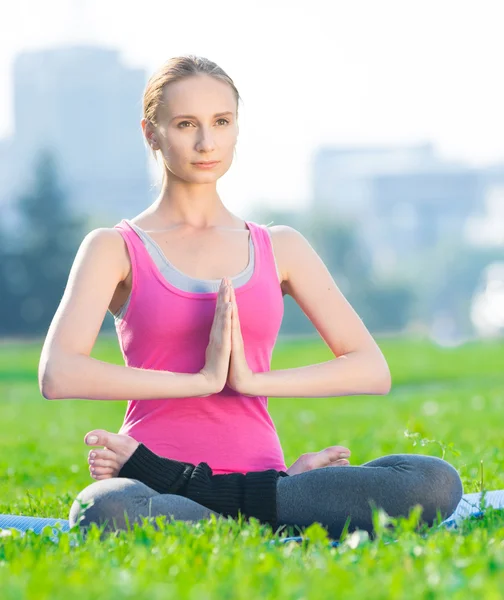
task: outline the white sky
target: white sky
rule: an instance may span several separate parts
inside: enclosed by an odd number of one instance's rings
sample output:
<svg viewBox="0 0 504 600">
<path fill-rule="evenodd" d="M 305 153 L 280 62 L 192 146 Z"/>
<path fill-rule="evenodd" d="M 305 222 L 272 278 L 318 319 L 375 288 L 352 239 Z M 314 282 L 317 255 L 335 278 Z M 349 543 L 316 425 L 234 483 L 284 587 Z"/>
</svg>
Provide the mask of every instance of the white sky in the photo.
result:
<svg viewBox="0 0 504 600">
<path fill-rule="evenodd" d="M 149 74 L 169 57 L 189 53 L 205 56 L 219 64 L 234 79 L 244 103 L 240 108 L 240 135 L 235 162 L 219 184 L 220 195 L 231 210 L 241 211 L 244 217 L 252 203 L 272 202 L 278 206 L 302 206 L 310 199 L 310 164 L 314 149 L 320 144 L 399 144 L 432 141 L 445 158 L 480 165 L 504 161 L 504 89 L 502 63 L 504 56 L 504 3 L 500 0 L 457 1 L 447 0 L 265 0 L 233 1 L 105 0 L 18 0 L 3 7 L 0 23 L 0 137 L 12 135 L 11 67 L 14 56 L 20 50 L 59 46 L 67 42 L 90 42 L 120 49 L 125 64 L 144 67 Z"/>
</svg>

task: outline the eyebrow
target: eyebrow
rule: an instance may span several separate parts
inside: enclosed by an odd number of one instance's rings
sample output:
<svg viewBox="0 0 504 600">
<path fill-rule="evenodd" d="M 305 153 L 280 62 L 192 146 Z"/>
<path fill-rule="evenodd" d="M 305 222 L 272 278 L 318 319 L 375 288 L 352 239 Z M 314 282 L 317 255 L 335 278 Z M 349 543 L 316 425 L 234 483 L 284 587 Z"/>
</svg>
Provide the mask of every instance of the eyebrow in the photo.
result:
<svg viewBox="0 0 504 600">
<path fill-rule="evenodd" d="M 193 115 L 175 115 L 170 121 L 170 122 L 178 118 L 191 118 L 196 119 L 198 118 Z M 233 111 L 227 111 L 223 112 L 214 114 L 214 118 L 220 116 L 228 115 L 233 115 Z"/>
</svg>

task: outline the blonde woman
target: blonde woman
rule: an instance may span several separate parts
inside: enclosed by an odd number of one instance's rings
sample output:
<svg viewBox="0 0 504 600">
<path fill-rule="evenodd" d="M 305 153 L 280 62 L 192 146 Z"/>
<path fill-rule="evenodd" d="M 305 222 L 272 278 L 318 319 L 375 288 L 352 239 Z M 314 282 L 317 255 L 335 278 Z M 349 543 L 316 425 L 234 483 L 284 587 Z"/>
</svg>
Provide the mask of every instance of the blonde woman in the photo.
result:
<svg viewBox="0 0 504 600">
<path fill-rule="evenodd" d="M 312 456 L 302 456 L 289 471 L 267 404 L 268 397 L 326 397 L 389 393 L 392 379 L 385 358 L 366 327 L 340 291 L 321 259 L 300 232 L 287 226 L 266 227 L 231 214 L 217 193 L 217 182 L 231 167 L 238 135 L 239 94 L 231 78 L 213 62 L 202 57 L 184 56 L 170 59 L 148 80 L 143 99 L 142 133 L 151 151 L 162 160 L 163 180 L 159 197 L 142 213 L 111 228 L 94 229 L 85 237 L 77 254 L 63 298 L 50 327 L 41 355 L 39 374 L 42 394 L 49 399 L 81 398 L 112 401 L 129 398 L 124 421 L 118 435 L 98 429 L 86 435 L 86 443 L 104 446 L 89 452 L 90 469 L 97 480 L 80 493 L 70 512 L 70 525 L 107 522 L 114 529 L 145 516 L 161 515 L 191 521 L 217 514 L 253 516 L 270 525 L 307 525 L 318 520 L 337 538 L 350 516 L 350 531 L 358 527 L 372 532 L 371 508 L 374 503 L 393 516 L 406 515 L 414 504 L 422 504 L 426 523 L 451 514 L 462 497 L 462 485 L 456 469 L 444 460 L 427 456 L 403 454 L 384 456 L 360 466 L 348 465 L 349 449 L 336 445 Z M 322 364 L 272 371 L 269 365 L 283 315 L 283 295 L 291 294 L 333 352 L 335 358 Z M 89 357 L 107 310 L 113 312 L 125 366 L 111 364 Z M 268 114 L 269 124 L 273 127 L 280 115 Z M 92 504 L 82 515 L 82 503 Z"/>
</svg>

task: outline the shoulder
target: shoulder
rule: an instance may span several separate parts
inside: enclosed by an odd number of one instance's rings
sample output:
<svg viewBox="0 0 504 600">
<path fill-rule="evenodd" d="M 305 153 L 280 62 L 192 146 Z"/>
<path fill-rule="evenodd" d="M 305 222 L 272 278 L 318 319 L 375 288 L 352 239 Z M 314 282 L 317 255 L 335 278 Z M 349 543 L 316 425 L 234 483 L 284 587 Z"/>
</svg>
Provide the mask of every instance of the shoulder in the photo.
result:
<svg viewBox="0 0 504 600">
<path fill-rule="evenodd" d="M 116 249 L 120 248 L 124 245 L 123 238 L 118 229 L 101 227 L 93 229 L 86 234 L 82 242 L 83 245 L 96 247 Z"/>
<path fill-rule="evenodd" d="M 302 233 L 290 226 L 286 225 L 278 225 L 268 226 L 264 225 L 264 227 L 269 233 L 275 258 L 282 278 L 282 282 L 287 282 L 294 267 L 309 251 L 313 251 L 309 243 Z"/>
<path fill-rule="evenodd" d="M 270 226 L 265 226 L 270 233 L 271 237 L 276 239 L 280 241 L 280 243 L 285 243 L 286 241 L 304 238 L 304 237 L 299 231 L 292 227 L 287 225 L 274 225 Z"/>
<path fill-rule="evenodd" d="M 123 275 L 124 280 L 127 276 L 131 267 L 128 250 L 123 237 L 117 228 L 112 228 L 100 227 L 92 230 L 87 233 L 83 239 L 79 251 L 80 253 L 91 254 L 117 263 L 118 267 Z"/>
<path fill-rule="evenodd" d="M 303 248 L 307 248 L 311 246 L 303 234 L 293 227 L 286 225 L 274 225 L 276 226 L 266 227 L 270 234 L 271 240 L 275 247 L 275 250 L 285 253 L 290 253 L 294 251 L 303 251 Z"/>
</svg>

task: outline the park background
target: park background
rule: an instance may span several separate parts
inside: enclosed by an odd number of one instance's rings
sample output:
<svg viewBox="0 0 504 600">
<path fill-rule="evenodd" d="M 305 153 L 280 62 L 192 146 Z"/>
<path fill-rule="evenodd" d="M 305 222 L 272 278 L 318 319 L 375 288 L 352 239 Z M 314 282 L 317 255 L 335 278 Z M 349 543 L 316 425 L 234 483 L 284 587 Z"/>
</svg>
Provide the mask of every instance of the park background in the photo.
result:
<svg viewBox="0 0 504 600">
<path fill-rule="evenodd" d="M 83 435 L 95 426 L 118 431 L 127 401 L 44 400 L 37 383 L 38 358 L 47 330 L 61 298 L 78 246 L 88 231 L 134 217 L 156 199 L 160 174 L 145 146 L 140 128 L 142 91 L 150 74 L 170 56 L 196 53 L 217 62 L 233 79 L 244 101 L 239 109 L 240 135 L 234 164 L 217 186 L 225 205 L 241 217 L 261 223 L 288 224 L 301 231 L 325 261 L 335 280 L 378 343 L 389 363 L 394 386 L 387 396 L 270 399 L 270 407 L 289 465 L 301 454 L 339 443 L 351 449 L 353 465 L 390 453 L 423 453 L 445 458 L 459 470 L 466 492 L 503 488 L 504 363 L 504 93 L 499 76 L 504 47 L 500 2 L 424 2 L 249 2 L 181 3 L 49 0 L 43 4 L 24 0 L 7 4 L 0 29 L 0 513 L 65 517 L 77 492 L 90 483 Z M 54 547 L 49 540 L 0 539 L 0 576 L 4 597 L 67 598 L 70 588 L 75 597 L 109 598 L 111 591 L 137 597 L 247 597 L 245 581 L 262 597 L 328 597 L 337 580 L 341 597 L 495 597 L 504 584 L 502 519 L 473 524 L 462 535 L 415 537 L 387 547 L 350 541 L 351 553 L 334 555 L 322 549 L 260 550 L 265 533 L 202 529 L 212 544 L 191 543 L 195 532 L 168 528 L 162 541 L 151 532 L 129 538 L 128 554 L 120 547 L 85 546 L 81 551 Z M 293 299 L 285 296 L 285 314 L 271 368 L 287 368 L 331 359 L 331 353 Z M 122 365 L 112 316 L 107 314 L 91 356 Z M 109 589 L 92 576 L 99 568 Z M 226 545 L 227 560 L 213 548 Z"/>
</svg>

